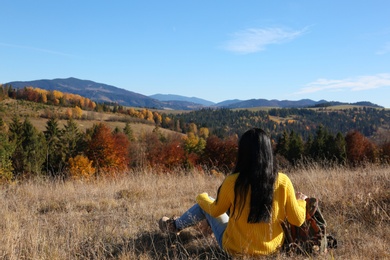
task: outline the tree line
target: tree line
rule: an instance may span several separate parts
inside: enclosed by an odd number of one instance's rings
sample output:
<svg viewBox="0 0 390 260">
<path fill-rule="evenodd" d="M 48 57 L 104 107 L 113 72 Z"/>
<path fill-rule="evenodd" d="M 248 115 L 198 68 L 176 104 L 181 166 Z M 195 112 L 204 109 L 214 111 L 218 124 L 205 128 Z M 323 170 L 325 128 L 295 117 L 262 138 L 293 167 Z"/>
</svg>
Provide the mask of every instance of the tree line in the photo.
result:
<svg viewBox="0 0 390 260">
<path fill-rule="evenodd" d="M 48 118 L 45 131 L 39 132 L 31 123 L 28 117 L 21 118 L 15 114 L 8 125 L 0 119 L 0 180 L 6 181 L 38 175 L 65 178 L 91 178 L 92 176 L 123 173 L 128 169 L 140 167 L 152 167 L 159 171 L 166 171 L 176 167 L 194 167 L 214 169 L 228 173 L 234 166 L 238 140 L 241 134 L 251 127 L 259 127 L 268 132 L 271 137 L 279 164 L 290 166 L 306 160 L 327 161 L 353 166 L 368 162 L 373 163 L 390 163 L 390 141 L 386 137 L 374 143 L 371 138 L 380 129 L 388 130 L 390 115 L 388 110 L 362 107 L 340 110 L 321 109 L 316 111 L 312 109 L 274 109 L 259 111 L 220 109 L 203 109 L 181 114 L 161 113 L 144 108 L 127 108 L 114 104 L 96 104 L 82 97 L 57 91 L 45 91 L 28 87 L 16 90 L 9 86 L 0 86 L 0 99 L 13 98 L 56 106 L 70 106 L 64 116 L 57 113 L 46 113 L 40 116 Z M 111 129 L 102 122 L 82 132 L 74 119 L 89 119 L 83 116 L 82 107 L 87 110 L 102 111 L 114 114 L 119 113 L 156 126 L 152 133 L 144 133 L 134 136 L 128 120 L 123 129 Z M 67 119 L 67 123 L 60 129 L 58 122 L 58 118 Z M 173 131 L 169 135 L 160 133 L 162 127 Z"/>
<path fill-rule="evenodd" d="M 306 141 L 315 134 L 319 125 L 329 130 L 333 135 L 339 132 L 344 135 L 351 130 L 357 130 L 367 137 L 371 137 L 380 129 L 390 130 L 390 110 L 367 107 L 356 107 L 348 109 L 333 110 L 325 107 L 316 109 L 302 108 L 275 108 L 267 110 L 252 111 L 248 110 L 234 110 L 222 108 L 218 109 L 202 109 L 189 112 L 172 114 L 168 112 L 160 112 L 145 108 L 129 108 L 113 103 L 96 103 L 87 98 L 55 90 L 49 91 L 38 88 L 27 87 L 13 90 L 12 86 L 0 85 L 0 100 L 11 98 L 58 106 L 69 107 L 63 114 L 54 114 L 49 111 L 42 116 L 49 118 L 54 116 L 64 119 L 88 119 L 87 114 L 83 115 L 82 110 L 123 114 L 144 122 L 185 134 L 191 131 L 191 124 L 195 124 L 199 127 L 207 127 L 212 135 L 216 135 L 221 138 L 231 135 L 243 133 L 251 126 L 258 126 L 271 133 L 271 138 L 276 139 L 286 131 L 292 130 Z"/>
<path fill-rule="evenodd" d="M 34 176 L 45 176 L 57 178 L 77 178 L 88 179 L 94 176 L 124 174 L 131 168 L 138 168 L 151 167 L 156 171 L 163 172 L 179 167 L 185 169 L 196 167 L 203 169 L 213 169 L 226 173 L 231 171 L 234 167 L 239 136 L 235 134 L 221 138 L 216 135 L 210 135 L 209 129 L 205 127 L 198 129 L 196 124 L 191 124 L 191 128 L 185 135 L 173 132 L 169 134 L 163 134 L 158 126 L 150 133 L 145 132 L 135 137 L 131 126 L 128 122 L 123 129 L 116 128 L 112 129 L 104 123 L 98 123 L 82 132 L 73 119 L 69 119 L 61 129 L 56 118 L 52 118 L 47 121 L 44 131 L 40 132 L 31 123 L 28 117 L 22 119 L 15 115 L 8 126 L 0 118 L 0 182 L 8 182 L 16 179 L 27 178 Z M 317 161 L 327 161 L 354 166 L 367 162 L 374 163 L 390 163 L 390 142 L 385 142 L 379 147 L 358 131 L 350 131 L 345 136 L 340 133 L 334 135 L 325 128 L 320 126 L 313 137 L 306 141 L 293 130 L 289 132 L 285 131 L 277 140 L 273 142 L 275 154 L 279 164 L 287 163 L 293 165 L 305 159 L 309 159 Z"/>
<path fill-rule="evenodd" d="M 222 137 L 227 135 L 244 133 L 247 128 L 253 126 L 257 126 L 265 130 L 270 133 L 273 139 L 277 139 L 283 132 L 292 130 L 306 141 L 315 134 L 319 125 L 321 125 L 330 132 L 335 135 L 339 132 L 345 135 L 351 130 L 356 130 L 360 132 L 365 136 L 371 137 L 380 129 L 390 130 L 390 110 L 366 107 L 353 107 L 355 108 L 334 110 L 324 108 L 315 110 L 307 108 L 275 108 L 267 110 L 252 111 L 247 109 L 238 110 L 224 109 L 203 109 L 175 115 L 171 115 L 172 120 L 179 120 L 182 129 L 186 129 L 185 125 L 191 122 L 195 122 L 200 126 L 208 127 L 212 133 Z"/>
</svg>

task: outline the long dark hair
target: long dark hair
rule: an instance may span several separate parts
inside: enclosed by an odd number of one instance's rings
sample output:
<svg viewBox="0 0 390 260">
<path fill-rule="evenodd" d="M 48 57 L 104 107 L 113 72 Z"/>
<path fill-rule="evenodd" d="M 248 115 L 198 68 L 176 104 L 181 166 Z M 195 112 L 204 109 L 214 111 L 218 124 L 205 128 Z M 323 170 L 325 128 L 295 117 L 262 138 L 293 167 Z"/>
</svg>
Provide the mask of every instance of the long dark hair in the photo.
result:
<svg viewBox="0 0 390 260">
<path fill-rule="evenodd" d="M 262 129 L 256 128 L 252 128 L 244 133 L 240 139 L 238 147 L 238 154 L 236 166 L 233 172 L 239 174 L 234 187 L 235 196 L 234 203 L 234 211 L 230 214 L 233 214 L 236 209 L 238 210 L 237 218 L 241 215 L 249 190 L 251 191 L 250 202 L 250 212 L 247 221 L 249 223 L 269 222 L 271 217 L 272 204 L 273 200 L 274 185 L 277 174 L 274 169 L 273 152 L 270 139 Z"/>
</svg>

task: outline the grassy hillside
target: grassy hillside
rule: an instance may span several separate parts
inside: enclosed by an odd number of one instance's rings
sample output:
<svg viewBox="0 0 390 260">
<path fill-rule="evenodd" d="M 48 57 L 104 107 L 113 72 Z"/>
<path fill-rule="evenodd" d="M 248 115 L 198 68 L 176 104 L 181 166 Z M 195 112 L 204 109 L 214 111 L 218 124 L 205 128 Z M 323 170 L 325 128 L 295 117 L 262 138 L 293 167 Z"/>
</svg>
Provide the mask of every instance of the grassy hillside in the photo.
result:
<svg viewBox="0 0 390 260">
<path fill-rule="evenodd" d="M 11 121 L 13 115 L 18 114 L 21 118 L 28 117 L 31 123 L 40 131 L 44 131 L 46 128 L 46 123 L 48 119 L 41 117 L 43 115 L 49 113 L 55 113 L 64 114 L 67 108 L 58 106 L 52 106 L 31 102 L 11 99 L 7 99 L 0 102 L 0 115 L 7 124 Z M 105 123 L 113 129 L 117 126 L 121 131 L 125 127 L 126 121 L 130 122 L 131 127 L 135 136 L 144 132 L 151 132 L 155 127 L 155 125 L 144 121 L 138 120 L 126 115 L 88 111 L 83 111 L 83 116 L 89 119 L 85 120 L 74 120 L 78 125 L 80 130 L 84 131 L 89 128 L 98 123 Z M 65 124 L 67 120 L 58 120 L 60 128 Z M 169 133 L 172 131 L 165 129 L 159 129 L 164 133 Z"/>
<path fill-rule="evenodd" d="M 162 234 L 158 229 L 157 220 L 164 215 L 171 216 L 180 214 L 193 204 L 195 196 L 201 192 L 206 192 L 215 197 L 217 189 L 223 180 L 223 176 L 207 175 L 198 171 L 190 172 L 177 171 L 167 175 L 155 175 L 152 170 L 127 172 L 122 178 L 112 179 L 101 179 L 87 183 L 73 181 L 59 182 L 40 180 L 33 180 L 19 184 L 1 187 L 0 192 L 0 259 L 222 259 L 226 257 L 218 248 L 213 236 L 205 237 L 195 229 L 185 230 L 178 237 Z M 352 170 L 342 167 L 329 167 L 325 169 L 315 165 L 288 172 L 297 190 L 320 199 L 323 213 L 328 223 L 328 231 L 338 238 L 339 248 L 317 259 L 388 259 L 390 255 L 388 248 L 390 241 L 390 174 L 389 167 L 368 166 Z M 279 254 L 269 259 L 288 259 L 283 255 Z M 308 259 L 298 255 L 295 259 Z"/>
</svg>

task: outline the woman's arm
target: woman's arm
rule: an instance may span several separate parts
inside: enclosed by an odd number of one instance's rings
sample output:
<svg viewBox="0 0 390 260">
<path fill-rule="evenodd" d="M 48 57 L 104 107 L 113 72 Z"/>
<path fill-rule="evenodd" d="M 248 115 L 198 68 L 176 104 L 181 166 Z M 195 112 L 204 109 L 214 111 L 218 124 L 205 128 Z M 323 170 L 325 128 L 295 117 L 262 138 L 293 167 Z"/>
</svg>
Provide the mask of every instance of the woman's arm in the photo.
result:
<svg viewBox="0 0 390 260">
<path fill-rule="evenodd" d="M 292 184 L 290 179 L 288 179 L 286 183 L 287 183 L 286 190 L 287 194 L 286 207 L 286 213 L 288 221 L 292 224 L 297 226 L 301 226 L 305 220 L 306 216 L 306 201 L 301 199 L 297 199 L 295 194 L 293 185 Z M 300 196 L 299 194 L 298 197 Z"/>
<path fill-rule="evenodd" d="M 228 175 L 230 176 L 226 177 L 220 188 L 217 196 L 218 200 L 214 200 L 209 197 L 207 193 L 203 193 L 198 195 L 196 199 L 197 203 L 199 204 L 201 208 L 213 217 L 217 217 L 227 212 L 231 205 L 232 201 L 232 196 L 234 196 L 234 182 L 235 178 L 232 178 L 232 175 Z"/>
</svg>

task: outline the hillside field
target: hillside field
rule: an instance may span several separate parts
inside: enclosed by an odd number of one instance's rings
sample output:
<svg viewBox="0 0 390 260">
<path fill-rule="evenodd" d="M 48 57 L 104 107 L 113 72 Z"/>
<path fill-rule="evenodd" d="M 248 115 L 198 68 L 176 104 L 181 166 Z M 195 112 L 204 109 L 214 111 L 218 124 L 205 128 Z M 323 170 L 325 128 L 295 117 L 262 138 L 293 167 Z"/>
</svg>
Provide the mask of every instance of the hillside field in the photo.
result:
<svg viewBox="0 0 390 260">
<path fill-rule="evenodd" d="M 164 215 L 179 215 L 194 203 L 196 195 L 202 192 L 207 192 L 212 196 L 216 196 L 216 192 L 223 179 L 222 175 L 198 171 L 186 172 L 178 170 L 165 174 L 156 174 L 150 169 L 123 173 L 123 176 L 112 179 L 97 179 L 91 182 L 68 181 L 58 182 L 51 180 L 36 179 L 0 187 L 0 259 L 223 259 L 228 257 L 218 247 L 212 236 L 205 237 L 195 229 L 187 229 L 178 236 L 163 234 L 158 230 L 157 220 Z M 311 165 L 286 172 L 291 178 L 296 190 L 320 199 L 320 204 L 328 225 L 328 231 L 338 239 L 338 248 L 316 259 L 389 259 L 390 229 L 390 167 L 369 165 L 361 168 L 329 167 L 323 168 L 317 165 Z M 265 259 L 288 259 L 282 253 Z M 309 259 L 302 255 L 294 259 Z"/>
<path fill-rule="evenodd" d="M 40 131 L 45 131 L 48 118 L 41 117 L 46 113 L 50 113 L 65 114 L 66 107 L 46 105 L 27 101 L 20 101 L 12 99 L 7 99 L 0 102 L 0 114 L 5 122 L 8 124 L 11 122 L 12 116 L 16 114 L 22 118 L 27 117 L 35 128 Z M 74 119 L 81 131 L 85 132 L 85 129 L 92 128 L 94 124 L 103 123 L 114 129 L 117 127 L 122 131 L 125 126 L 127 120 L 130 124 L 134 134 L 137 135 L 147 132 L 152 132 L 156 125 L 146 122 L 140 122 L 140 121 L 125 115 L 101 112 L 87 111 L 83 111 L 83 116 L 89 119 L 83 120 Z M 58 122 L 61 129 L 67 120 L 63 119 L 59 119 Z M 173 132 L 167 129 L 160 128 L 160 131 L 167 134 Z"/>
</svg>

